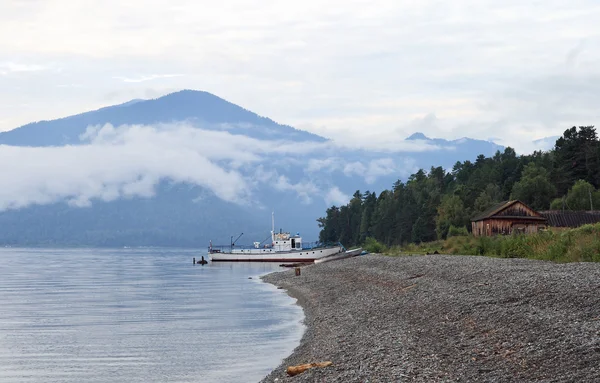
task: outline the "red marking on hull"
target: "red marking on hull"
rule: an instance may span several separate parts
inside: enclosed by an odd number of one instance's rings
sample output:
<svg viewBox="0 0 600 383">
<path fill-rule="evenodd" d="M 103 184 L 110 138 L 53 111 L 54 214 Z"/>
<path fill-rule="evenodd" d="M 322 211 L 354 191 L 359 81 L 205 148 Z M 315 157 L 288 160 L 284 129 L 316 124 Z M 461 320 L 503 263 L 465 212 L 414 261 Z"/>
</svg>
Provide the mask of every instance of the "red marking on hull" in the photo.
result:
<svg viewBox="0 0 600 383">
<path fill-rule="evenodd" d="M 315 258 L 297 258 L 299 259 L 291 258 L 293 259 L 287 258 L 277 258 L 275 259 L 210 259 L 214 262 L 289 262 L 293 263 L 308 262 L 314 262 Z"/>
</svg>

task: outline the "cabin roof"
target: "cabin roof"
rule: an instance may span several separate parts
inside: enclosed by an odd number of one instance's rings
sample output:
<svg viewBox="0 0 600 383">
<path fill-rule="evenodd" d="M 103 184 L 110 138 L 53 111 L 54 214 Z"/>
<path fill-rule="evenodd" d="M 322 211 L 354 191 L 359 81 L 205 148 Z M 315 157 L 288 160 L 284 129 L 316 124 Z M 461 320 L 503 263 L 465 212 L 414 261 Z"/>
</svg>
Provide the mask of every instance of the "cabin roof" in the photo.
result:
<svg viewBox="0 0 600 383">
<path fill-rule="evenodd" d="M 478 221 L 483 219 L 488 218 L 494 215 L 500 211 L 511 205 L 517 201 L 504 201 L 490 207 L 481 213 L 476 216 L 471 220 L 476 221 Z"/>
<path fill-rule="evenodd" d="M 512 200 L 508 201 L 504 201 L 492 206 L 476 216 L 471 221 L 480 221 L 485 219 L 492 218 L 502 211 L 506 209 L 515 204 L 519 203 L 525 206 L 530 210 L 534 212 L 535 216 L 502 216 L 502 218 L 509 219 L 545 219 L 545 217 L 543 217 L 538 213 L 520 200 Z"/>
<path fill-rule="evenodd" d="M 600 222 L 600 211 L 596 210 L 592 211 L 573 211 L 551 210 L 546 211 L 540 211 L 540 214 L 547 219 L 550 226 L 557 227 L 577 227 L 586 224 L 591 224 Z"/>
</svg>

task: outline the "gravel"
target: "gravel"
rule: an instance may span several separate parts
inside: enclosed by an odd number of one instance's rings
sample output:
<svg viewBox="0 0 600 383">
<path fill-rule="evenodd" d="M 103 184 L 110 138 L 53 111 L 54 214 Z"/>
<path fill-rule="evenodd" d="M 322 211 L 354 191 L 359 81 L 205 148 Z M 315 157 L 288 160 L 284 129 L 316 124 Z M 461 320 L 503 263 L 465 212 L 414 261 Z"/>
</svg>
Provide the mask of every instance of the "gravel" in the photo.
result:
<svg viewBox="0 0 600 383">
<path fill-rule="evenodd" d="M 560 264 L 522 259 L 502 259 L 482 257 L 434 255 L 394 257 L 367 255 L 344 260 L 302 267 L 300 276 L 294 276 L 294 269 L 263 276 L 265 281 L 287 290 L 304 309 L 306 330 L 300 346 L 261 382 L 447 382 L 451 381 L 520 382 L 600 382 L 600 264 L 588 263 Z M 299 375 L 289 378 L 285 371 L 287 366 L 332 360 L 332 367 L 310 369 Z"/>
</svg>

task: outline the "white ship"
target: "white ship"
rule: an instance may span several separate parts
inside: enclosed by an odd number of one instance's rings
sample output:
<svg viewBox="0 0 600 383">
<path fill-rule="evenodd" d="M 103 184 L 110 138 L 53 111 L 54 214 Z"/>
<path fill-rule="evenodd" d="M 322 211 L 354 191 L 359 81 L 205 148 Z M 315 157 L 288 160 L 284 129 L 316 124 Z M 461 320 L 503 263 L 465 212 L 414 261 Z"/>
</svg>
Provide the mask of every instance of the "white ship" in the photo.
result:
<svg viewBox="0 0 600 383">
<path fill-rule="evenodd" d="M 255 241 L 252 247 L 237 246 L 233 240 L 229 246 L 213 246 L 211 241 L 209 247 L 208 252 L 212 261 L 275 262 L 312 262 L 318 259 L 340 253 L 345 252 L 344 248 L 340 243 L 328 245 L 319 243 L 313 244 L 304 244 L 299 234 L 291 236 L 289 232 L 274 233 L 274 215 L 272 219 L 271 243 L 265 244 Z"/>
</svg>

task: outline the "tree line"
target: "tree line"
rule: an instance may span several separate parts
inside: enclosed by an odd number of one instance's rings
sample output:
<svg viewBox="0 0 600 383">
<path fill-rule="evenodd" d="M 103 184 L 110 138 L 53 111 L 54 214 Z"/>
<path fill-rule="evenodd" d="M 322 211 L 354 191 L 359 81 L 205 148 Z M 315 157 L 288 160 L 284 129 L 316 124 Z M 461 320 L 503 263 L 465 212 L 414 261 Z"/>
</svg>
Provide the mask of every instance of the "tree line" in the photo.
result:
<svg viewBox="0 0 600 383">
<path fill-rule="evenodd" d="M 433 167 L 427 172 L 422 169 L 411 175 L 406 182 L 396 181 L 391 189 L 382 191 L 379 195 L 369 191 L 363 193 L 357 190 L 347 205 L 328 207 L 325 216 L 317 219 L 321 231 L 319 237 L 322 242 L 338 241 L 347 246 L 361 245 L 369 236 L 388 246 L 431 241 L 437 239 L 444 239 L 455 232 L 465 233 L 470 230 L 470 218 L 503 201 L 519 199 L 536 210 L 587 210 L 600 209 L 600 142 L 594 126 L 582 126 L 569 128 L 556 140 L 554 148 L 548 151 L 536 151 L 529 155 L 519 155 L 509 146 L 503 152 L 497 151 L 493 157 L 478 156 L 475 161 L 456 162 L 451 171 L 438 167 Z"/>
</svg>

